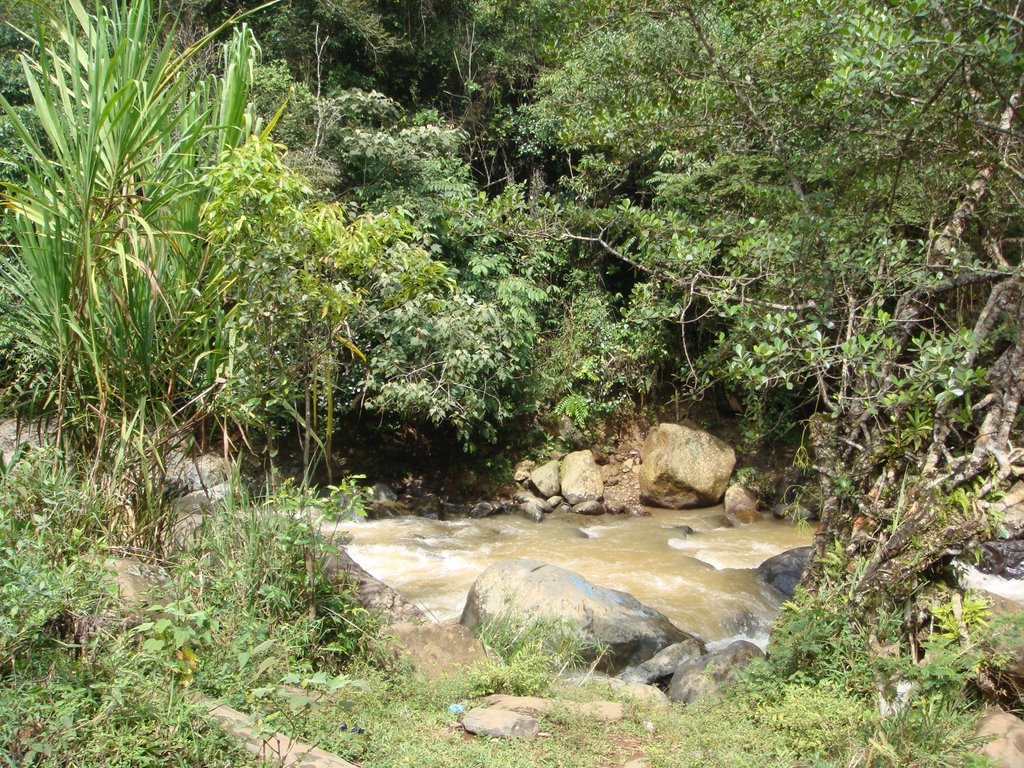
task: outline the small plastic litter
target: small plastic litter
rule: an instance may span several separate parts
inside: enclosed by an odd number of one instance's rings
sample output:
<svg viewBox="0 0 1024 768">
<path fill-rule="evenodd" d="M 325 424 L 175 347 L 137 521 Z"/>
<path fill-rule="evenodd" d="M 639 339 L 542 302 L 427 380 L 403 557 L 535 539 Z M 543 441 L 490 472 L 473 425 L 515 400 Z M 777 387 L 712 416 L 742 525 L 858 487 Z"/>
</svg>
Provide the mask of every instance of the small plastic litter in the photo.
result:
<svg viewBox="0 0 1024 768">
<path fill-rule="evenodd" d="M 448 710 L 450 714 L 455 715 L 464 713 L 465 709 L 463 705 L 457 703 L 449 704 Z"/>
</svg>

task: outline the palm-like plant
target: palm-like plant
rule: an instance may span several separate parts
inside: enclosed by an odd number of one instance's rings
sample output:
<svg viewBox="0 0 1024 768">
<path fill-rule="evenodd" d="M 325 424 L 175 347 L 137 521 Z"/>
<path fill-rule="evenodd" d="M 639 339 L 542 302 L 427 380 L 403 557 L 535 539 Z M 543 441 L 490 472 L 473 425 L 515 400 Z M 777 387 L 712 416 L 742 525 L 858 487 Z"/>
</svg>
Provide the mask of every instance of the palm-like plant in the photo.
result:
<svg viewBox="0 0 1024 768">
<path fill-rule="evenodd" d="M 54 418 L 61 439 L 102 459 L 137 468 L 136 478 L 152 477 L 144 456 L 203 417 L 218 379 L 225 296 L 233 277 L 199 235 L 200 211 L 208 195 L 202 173 L 226 149 L 236 146 L 249 134 L 248 88 L 257 51 L 255 41 L 245 27 L 236 28 L 224 51 L 224 65 L 219 77 L 196 73 L 195 61 L 223 27 L 180 52 L 155 14 L 151 0 L 122 0 L 88 13 L 81 0 L 64 0 L 63 11 L 39 31 L 37 59 L 24 61 L 24 70 L 44 139 L 39 142 L 1 96 L 0 104 L 28 149 L 24 183 L 5 191 L 17 241 L 4 269 L 14 301 L 5 309 L 17 339 L 30 350 L 35 370 L 22 372 L 20 405 L 38 416 Z"/>
</svg>

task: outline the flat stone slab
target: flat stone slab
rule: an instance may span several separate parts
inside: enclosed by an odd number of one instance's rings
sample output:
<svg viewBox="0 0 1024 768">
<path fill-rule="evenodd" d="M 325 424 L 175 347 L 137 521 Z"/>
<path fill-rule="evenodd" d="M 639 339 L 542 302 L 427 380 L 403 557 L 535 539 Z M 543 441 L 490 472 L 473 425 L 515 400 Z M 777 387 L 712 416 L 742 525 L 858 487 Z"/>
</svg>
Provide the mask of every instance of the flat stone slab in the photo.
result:
<svg viewBox="0 0 1024 768">
<path fill-rule="evenodd" d="M 201 695 L 195 695 L 192 700 L 205 709 L 210 717 L 215 720 L 231 735 L 238 739 L 247 751 L 278 766 L 289 768 L 359 768 L 353 764 L 331 753 L 300 741 L 291 738 L 279 732 L 268 736 L 256 730 L 251 718 L 239 711 Z"/>
<path fill-rule="evenodd" d="M 476 708 L 466 713 L 463 718 L 462 725 L 467 732 L 482 736 L 489 736 L 499 738 L 508 738 L 535 739 L 539 733 L 539 726 L 536 718 L 507 709 L 497 708 Z"/>
<path fill-rule="evenodd" d="M 481 701 L 488 706 L 532 715 L 536 715 L 558 710 L 566 711 L 586 717 L 600 723 L 611 723 L 621 721 L 625 714 L 621 703 L 606 701 L 588 702 L 584 703 L 536 697 L 527 697 L 496 694 L 485 698 Z"/>
</svg>

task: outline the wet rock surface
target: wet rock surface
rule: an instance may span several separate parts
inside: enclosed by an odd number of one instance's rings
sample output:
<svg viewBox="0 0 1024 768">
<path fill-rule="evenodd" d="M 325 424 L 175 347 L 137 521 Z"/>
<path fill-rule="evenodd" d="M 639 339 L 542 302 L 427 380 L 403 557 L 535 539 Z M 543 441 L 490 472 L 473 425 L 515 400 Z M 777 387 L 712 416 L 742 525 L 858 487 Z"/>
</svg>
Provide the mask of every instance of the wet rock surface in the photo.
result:
<svg viewBox="0 0 1024 768">
<path fill-rule="evenodd" d="M 809 563 L 812 548 L 809 546 L 792 549 L 770 558 L 762 563 L 757 569 L 759 578 L 766 584 L 788 598 L 793 596 Z"/>
<path fill-rule="evenodd" d="M 1017 540 L 1005 541 L 1001 540 L 988 542 L 982 545 L 981 549 L 982 553 L 981 561 L 977 565 L 978 570 L 984 573 L 1008 579 L 1019 579 L 1024 578 L 1024 540 Z"/>
<path fill-rule="evenodd" d="M 671 677 L 679 666 L 686 661 L 698 658 L 702 655 L 702 649 L 700 644 L 693 640 L 689 640 L 674 644 L 663 649 L 650 659 L 640 665 L 623 670 L 618 678 L 628 683 L 638 683 L 644 685 L 650 685 L 666 680 Z"/>
</svg>

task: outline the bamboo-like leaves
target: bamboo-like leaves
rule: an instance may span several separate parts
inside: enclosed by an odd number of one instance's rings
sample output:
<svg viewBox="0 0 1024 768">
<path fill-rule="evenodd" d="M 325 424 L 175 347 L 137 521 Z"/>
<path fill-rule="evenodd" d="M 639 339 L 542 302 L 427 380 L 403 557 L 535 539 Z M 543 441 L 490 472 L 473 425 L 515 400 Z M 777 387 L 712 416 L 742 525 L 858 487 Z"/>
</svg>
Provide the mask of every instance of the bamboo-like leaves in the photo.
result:
<svg viewBox="0 0 1024 768">
<path fill-rule="evenodd" d="M 203 173 L 225 148 L 236 146 L 252 130 L 247 93 L 258 50 L 246 27 L 237 28 L 225 48 L 223 73 L 197 78 L 191 67 L 220 29 L 181 52 L 174 49 L 173 37 L 161 28 L 151 0 L 122 0 L 90 12 L 80 0 L 65 0 L 63 14 L 39 32 L 37 59 L 24 61 L 25 75 L 44 141 L 38 141 L 2 96 L 0 105 L 29 152 L 22 185 L 6 190 L 7 205 L 14 214 L 15 260 L 4 268 L 16 301 L 9 311 L 20 339 L 41 363 L 30 385 L 27 405 L 57 416 L 66 434 L 90 445 L 100 455 L 123 456 L 140 429 L 159 434 L 161 425 L 177 428 L 190 417 L 202 416 L 203 400 L 194 396 L 209 389 L 216 374 L 220 327 L 217 320 L 226 270 L 212 258 L 197 230 L 205 195 Z"/>
</svg>

